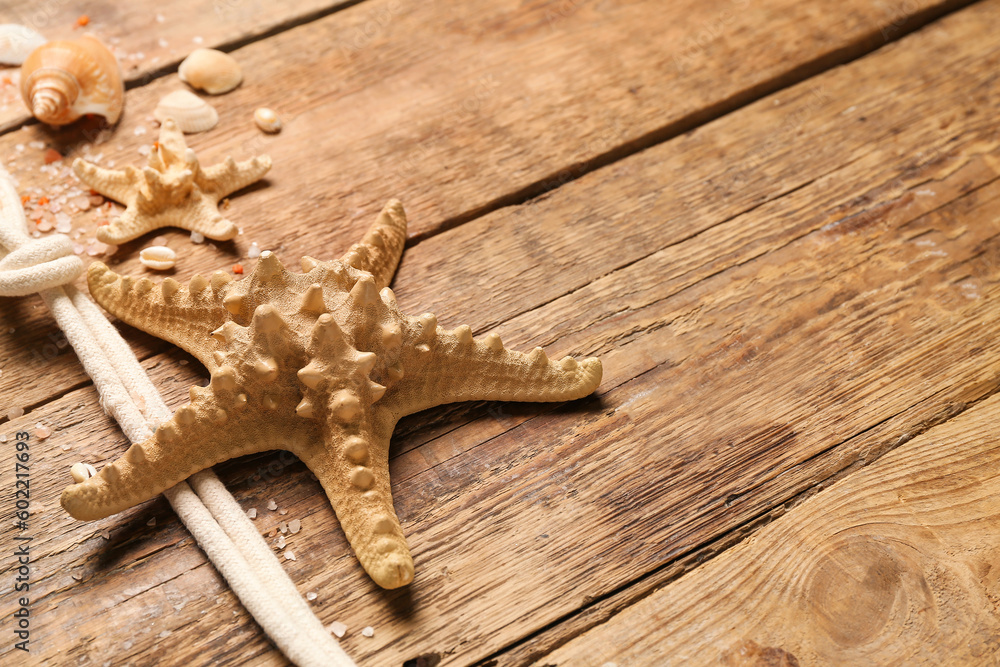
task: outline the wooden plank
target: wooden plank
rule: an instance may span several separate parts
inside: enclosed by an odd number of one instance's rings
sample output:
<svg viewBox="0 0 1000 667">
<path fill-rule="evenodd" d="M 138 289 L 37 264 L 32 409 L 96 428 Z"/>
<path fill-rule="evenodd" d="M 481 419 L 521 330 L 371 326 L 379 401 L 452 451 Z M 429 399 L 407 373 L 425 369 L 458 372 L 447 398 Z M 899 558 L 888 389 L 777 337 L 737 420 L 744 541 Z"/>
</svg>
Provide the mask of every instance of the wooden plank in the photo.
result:
<svg viewBox="0 0 1000 667">
<path fill-rule="evenodd" d="M 117 53 L 128 86 L 142 85 L 172 70 L 194 49 L 201 47 L 226 49 L 332 12 L 351 3 L 347 0 L 273 0 L 184 0 L 166 3 L 89 3 L 85 5 L 57 0 L 11 0 L 5 3 L 2 18 L 3 22 L 21 24 L 39 32 L 51 40 L 74 39 L 85 33 L 94 34 Z M 21 99 L 19 88 L 20 68 L 0 66 L 0 132 L 25 123 L 31 116 Z M 343 35 L 344 43 L 350 43 L 351 35 Z"/>
<path fill-rule="evenodd" d="M 986 2 L 904 41 L 899 47 L 821 77 L 831 100 L 818 110 L 809 84 L 768 99 L 704 129 L 579 180 L 526 207 L 503 210 L 412 247 L 397 281 L 403 309 L 416 310 L 422 294 L 469 308 L 468 317 L 452 307 L 439 314 L 498 331 L 516 348 L 543 341 L 554 353 L 598 351 L 607 360 L 608 378 L 599 397 L 563 407 L 508 407 L 418 447 L 397 438 L 392 465 L 396 503 L 418 561 L 418 578 L 408 591 L 386 594 L 374 589 L 351 558 L 320 490 L 299 465 L 268 455 L 224 466 L 222 473 L 248 507 L 272 497 L 307 525 L 294 543 L 299 559 L 288 566 L 304 590 L 320 590 L 320 617 L 376 627 L 373 640 L 352 634 L 345 644 L 352 655 L 390 664 L 432 653 L 458 665 L 487 656 L 770 509 L 901 434 L 919 431 L 932 414 L 997 386 L 996 370 L 981 362 L 997 340 L 991 303 L 995 266 L 988 262 L 998 229 L 994 218 L 997 141 L 978 117 L 1000 94 L 989 73 L 1000 57 L 985 37 L 1000 8 Z M 41 567 L 60 576 L 77 560 L 99 564 L 88 600 L 110 600 L 88 612 L 103 621 L 94 654 L 143 661 L 165 653 L 156 633 L 197 621 L 213 600 L 192 584 L 182 610 L 149 616 L 150 631 L 134 641 L 134 625 L 116 616 L 115 599 L 151 600 L 178 578 L 169 549 L 150 550 L 143 522 L 152 504 L 133 510 L 118 535 L 139 527 L 137 537 L 109 555 L 100 543 L 80 546 L 81 530 L 54 507 L 69 458 L 39 470 L 42 505 L 54 522 Z M 76 596 L 72 583 L 52 576 L 41 584 L 40 634 L 74 644 L 81 619 L 61 617 Z M 213 616 L 188 649 L 170 643 L 172 659 L 206 665 L 232 626 Z M 122 448 L 114 429 L 95 423 L 73 453 L 99 463 Z M 523 285 L 501 278 L 477 284 L 499 254 L 524 271 L 541 264 L 526 310 Z M 618 218 L 634 220 L 637 248 L 613 239 L 618 256 L 586 251 L 608 243 L 605 229 Z M 738 192 L 718 192 L 708 177 L 729 168 L 754 182 Z M 59 426 L 83 394 L 71 393 L 39 409 Z M 577 258 L 569 294 L 550 287 L 564 257 Z M 149 564 L 136 594 L 121 568 L 140 554 Z M 251 479 L 258 465 L 277 462 L 265 485 Z M 792 136 L 817 148 L 807 153 L 781 143 Z M 520 239 L 527 218 L 547 234 Z M 966 272 L 980 282 L 974 299 L 965 294 Z M 157 379 L 172 372 L 173 363 L 158 357 Z M 841 141 L 827 141 L 831 127 L 847 127 Z M 677 193 L 705 207 L 675 207 Z M 485 245 L 482 238 L 507 239 L 508 248 Z M 186 377 L 166 387 L 175 401 Z M 890 433 L 871 428 L 897 417 Z M 958 101 L 977 113 L 956 115 Z M 919 329 L 899 328 L 919 315 Z M 435 281 L 420 283 L 425 265 Z"/>
<path fill-rule="evenodd" d="M 1000 397 L 995 396 L 889 453 L 881 460 L 806 502 L 744 542 L 535 663 L 548 666 L 617 664 L 648 665 L 993 664 L 1000 649 L 1000 621 L 996 614 L 998 583 L 995 567 L 1000 548 L 1000 445 L 994 429 L 1000 414 Z"/>
<path fill-rule="evenodd" d="M 409 209 L 412 235 L 421 238 L 529 193 L 553 189 L 600 163 L 742 103 L 763 90 L 882 43 L 959 3 L 923 0 L 900 12 L 860 1 L 842 7 L 845 13 L 817 12 L 793 0 L 771 0 L 767 5 L 738 7 L 716 38 L 694 50 L 689 37 L 733 11 L 731 0 L 621 3 L 465 3 L 459 8 L 439 3 L 397 4 L 400 0 L 380 0 L 363 4 L 236 51 L 247 75 L 243 87 L 214 101 L 222 114 L 220 128 L 189 140 L 207 165 L 231 153 L 239 157 L 267 150 L 276 162 L 265 187 L 234 198 L 227 214 L 243 226 L 246 234 L 216 249 L 188 244 L 187 235 L 173 230 L 164 235 L 182 254 L 176 278 L 232 266 L 253 242 L 292 257 L 325 248 L 331 256 L 353 244 L 388 197 L 401 197 Z M 16 396 L 21 406 L 35 406 L 86 381 L 76 361 L 50 341 L 57 333 L 47 316 L 19 303 L 0 310 L 0 331 L 14 329 L 13 338 L 0 337 L 0 359 L 9 360 L 0 379 L 0 396 Z M 152 140 L 145 118 L 163 93 L 180 85 L 173 74 L 129 93 L 127 113 L 116 133 L 91 150 L 118 165 L 141 163 L 136 149 Z M 38 172 L 42 151 L 30 149 L 30 141 L 45 141 L 71 157 L 84 149 L 79 131 L 52 133 L 38 125 L 0 138 L 0 155 L 14 156 L 13 170 L 25 186 L 48 192 L 60 182 Z M 284 115 L 287 128 L 277 137 L 263 137 L 249 121 L 252 109 L 266 103 Z M 392 17 L 356 49 L 335 46 L 387 11 Z M 639 233 L 606 258 L 631 262 L 647 252 L 648 242 Z M 74 216 L 74 225 L 91 239 L 100 220 L 89 212 Z M 137 242 L 121 249 L 123 271 L 138 272 Z M 141 337 L 143 356 L 165 347 Z M 516 307 L 524 311 L 536 304 L 527 300 Z M 52 379 L 37 382 L 42 367 Z M 771 39 L 786 33 L 796 39 Z M 500 254 L 490 264 L 506 262 Z"/>
</svg>

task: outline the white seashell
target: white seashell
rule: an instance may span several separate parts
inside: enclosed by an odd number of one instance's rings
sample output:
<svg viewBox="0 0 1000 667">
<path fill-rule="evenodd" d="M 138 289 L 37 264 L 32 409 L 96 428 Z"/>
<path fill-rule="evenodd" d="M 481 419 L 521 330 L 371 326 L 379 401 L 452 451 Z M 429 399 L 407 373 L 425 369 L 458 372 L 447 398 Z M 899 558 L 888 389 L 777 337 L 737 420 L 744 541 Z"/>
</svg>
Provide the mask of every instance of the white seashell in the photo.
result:
<svg viewBox="0 0 1000 667">
<path fill-rule="evenodd" d="M 148 268 L 156 270 L 168 270 L 174 267 L 177 253 L 168 247 L 164 246 L 151 246 L 140 250 L 140 262 Z"/>
<path fill-rule="evenodd" d="M 182 132 L 190 134 L 210 130 L 218 124 L 218 115 L 215 109 L 207 102 L 187 90 L 178 90 L 165 95 L 159 102 L 154 112 L 154 116 L 162 123 L 168 118 L 172 118 Z"/>
<path fill-rule="evenodd" d="M 70 471 L 73 479 L 77 483 L 81 483 L 92 477 L 97 476 L 97 471 L 95 467 L 88 463 L 78 462 L 72 466 Z"/>
<path fill-rule="evenodd" d="M 180 64 L 178 72 L 180 79 L 195 88 L 214 95 L 226 93 L 236 88 L 242 81 L 242 70 L 237 61 L 231 56 L 223 52 L 213 49 L 199 48 L 194 51 Z"/>
<path fill-rule="evenodd" d="M 268 108 L 261 107 L 256 109 L 254 113 L 254 120 L 259 129 L 267 133 L 276 133 L 280 131 L 282 127 L 282 122 L 279 116 L 272 110 Z"/>
<path fill-rule="evenodd" d="M 89 34 L 77 40 L 49 42 L 35 49 L 25 60 L 21 68 L 21 91 L 23 99 L 34 116 L 43 122 L 52 125 L 66 125 L 87 114 L 97 114 L 105 117 L 110 124 L 118 122 L 124 103 L 124 86 L 119 65 L 114 55 L 97 39 Z"/>
<path fill-rule="evenodd" d="M 21 65 L 32 52 L 47 41 L 43 36 L 30 28 L 17 24 L 1 24 L 0 29 L 0 64 L 13 65 Z"/>
</svg>

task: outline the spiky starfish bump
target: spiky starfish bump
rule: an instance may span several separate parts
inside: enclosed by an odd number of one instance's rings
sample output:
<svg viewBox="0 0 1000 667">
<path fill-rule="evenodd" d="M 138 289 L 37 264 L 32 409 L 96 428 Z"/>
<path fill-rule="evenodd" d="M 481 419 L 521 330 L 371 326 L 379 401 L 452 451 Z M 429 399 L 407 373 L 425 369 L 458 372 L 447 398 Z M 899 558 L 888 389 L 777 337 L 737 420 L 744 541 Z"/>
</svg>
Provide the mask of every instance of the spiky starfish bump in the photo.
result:
<svg viewBox="0 0 1000 667">
<path fill-rule="evenodd" d="M 540 347 L 525 355 L 505 349 L 496 333 L 475 341 L 468 325 L 444 331 L 430 312 L 413 318 L 400 312 L 389 284 L 400 258 L 405 240 L 406 219 L 400 202 L 391 201 L 366 236 L 338 261 L 302 260 L 303 273 L 288 272 L 271 252 L 264 252 L 250 276 L 237 282 L 221 271 L 209 279 L 194 275 L 186 289 L 168 277 L 158 288 L 150 280 L 117 276 L 99 261 L 89 266 L 90 292 L 101 305 L 125 322 L 179 345 L 199 359 L 211 372 L 210 386 L 190 389 L 190 401 L 159 427 L 151 440 L 131 446 L 122 458 L 104 467 L 98 475 L 64 490 L 62 506 L 77 519 L 97 520 L 149 499 L 196 472 L 234 457 L 282 447 L 296 454 L 317 475 L 360 562 L 377 584 L 388 589 L 406 585 L 413 579 L 413 563 L 392 503 L 388 469 L 389 439 L 400 417 L 440 404 L 471 400 L 557 401 L 580 398 L 597 389 L 603 371 L 599 359 L 549 361 Z"/>
<path fill-rule="evenodd" d="M 105 169 L 79 159 L 74 160 L 73 168 L 78 178 L 95 191 L 127 206 L 126 210 L 117 220 L 98 228 L 97 237 L 101 242 L 116 245 L 135 239 L 152 230 L 169 226 L 181 227 L 219 241 L 232 239 L 238 232 L 236 225 L 222 216 L 218 210 L 219 200 L 259 180 L 271 167 L 271 157 L 263 155 L 238 163 L 231 157 L 216 165 L 202 169 L 195 152 L 186 145 L 183 134 L 172 119 L 167 118 L 161 125 L 158 141 L 148 158 L 148 165 L 141 170 L 129 165 L 123 170 Z"/>
</svg>

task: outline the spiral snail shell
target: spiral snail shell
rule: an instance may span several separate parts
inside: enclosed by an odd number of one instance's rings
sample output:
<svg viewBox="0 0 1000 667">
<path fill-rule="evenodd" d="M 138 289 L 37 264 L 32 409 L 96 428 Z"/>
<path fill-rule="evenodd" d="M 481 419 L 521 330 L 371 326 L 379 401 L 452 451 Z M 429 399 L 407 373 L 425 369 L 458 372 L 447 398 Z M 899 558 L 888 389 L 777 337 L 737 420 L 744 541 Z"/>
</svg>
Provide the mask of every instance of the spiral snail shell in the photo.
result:
<svg viewBox="0 0 1000 667">
<path fill-rule="evenodd" d="M 116 123 L 120 116 L 124 101 L 124 86 L 120 69 L 115 56 L 95 37 L 87 35 L 72 41 L 55 41 L 44 44 L 31 53 L 21 67 L 21 89 L 22 97 L 34 116 L 43 122 L 53 125 L 66 125 L 86 114 L 97 114 L 105 117 L 110 124 Z"/>
</svg>

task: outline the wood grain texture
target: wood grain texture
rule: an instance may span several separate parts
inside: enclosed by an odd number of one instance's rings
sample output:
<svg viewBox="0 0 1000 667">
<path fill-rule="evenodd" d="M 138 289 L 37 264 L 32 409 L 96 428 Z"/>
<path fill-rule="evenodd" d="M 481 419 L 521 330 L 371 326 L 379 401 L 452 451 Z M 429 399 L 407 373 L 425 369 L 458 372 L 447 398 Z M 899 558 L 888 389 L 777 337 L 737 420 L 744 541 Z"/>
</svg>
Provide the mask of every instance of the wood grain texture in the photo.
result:
<svg viewBox="0 0 1000 667">
<path fill-rule="evenodd" d="M 592 173 L 523 206 L 503 209 L 422 241 L 408 251 L 394 286 L 404 311 L 437 310 L 443 326 L 469 322 L 477 332 L 496 331 L 516 350 L 543 343 L 553 355 L 600 353 L 608 377 L 596 397 L 562 407 L 491 405 L 414 416 L 398 432 L 390 465 L 397 509 L 417 562 L 417 580 L 406 592 L 378 592 L 353 561 L 319 486 L 298 462 L 271 453 L 234 462 L 219 471 L 246 507 L 262 508 L 270 497 L 305 526 L 291 541 L 298 560 L 286 564 L 302 591 L 318 591 L 317 610 L 323 621 L 342 620 L 353 628 L 344 645 L 358 659 L 391 666 L 424 655 L 457 665 L 483 659 L 690 553 L 996 390 L 996 315 L 1000 139 L 987 116 L 1000 100 L 1000 85 L 992 75 L 1000 57 L 988 34 L 1000 5 L 991 1 L 958 13 L 882 52 L 818 77 L 676 139 Z M 192 665 L 209 664 L 220 655 L 254 664 L 282 664 L 242 612 L 159 500 L 98 524 L 74 524 L 55 505 L 69 463 L 84 457 L 98 465 L 123 449 L 121 436 L 98 410 L 91 388 L 81 386 L 4 428 L 48 420 L 58 427 L 39 466 L 38 660 L 78 645 L 77 659 L 145 663 L 165 657 Z M 174 406 L 200 369 L 179 369 L 177 353 L 160 353 L 146 360 Z M 261 527 L 266 533 L 280 518 L 262 511 Z M 356 633 L 365 624 L 377 629 L 371 640 Z M 111 529 L 108 542 L 93 531 Z"/>
<path fill-rule="evenodd" d="M 996 613 L 1000 590 L 996 561 L 1000 550 L 1000 444 L 994 427 L 1000 415 L 1000 398 L 995 396 L 894 450 L 872 465 L 799 506 L 746 541 L 538 661 L 537 665 L 727 665 L 922 664 L 993 664 L 1000 649 L 1000 620 Z"/>
<path fill-rule="evenodd" d="M 347 4 L 345 0 L 184 0 L 160 3 L 134 2 L 79 3 L 62 0 L 12 0 L 4 3 L 2 21 L 24 25 L 52 40 L 74 39 L 86 33 L 97 36 L 116 52 L 128 87 L 142 85 L 173 69 L 193 50 L 200 47 L 215 48 L 242 43 L 332 11 Z M 17 84 L 19 68 L 0 67 L 0 131 L 19 126 L 32 117 L 22 101 Z M 88 23 L 82 28 L 77 22 L 85 15 Z"/>
<path fill-rule="evenodd" d="M 388 198 L 399 197 L 409 210 L 411 236 L 423 238 L 483 211 L 534 192 L 550 191 L 585 172 L 592 163 L 638 148 L 659 134 L 697 123 L 711 109 L 731 108 L 800 72 L 893 39 L 931 13 L 948 10 L 957 3 L 927 0 L 898 8 L 855 2 L 840 6 L 839 12 L 819 12 L 792 0 L 771 0 L 763 6 L 735 0 L 663 2 L 504 2 L 449 4 L 378 0 L 357 6 L 237 50 L 234 55 L 244 65 L 245 83 L 231 94 L 211 99 L 222 115 L 219 128 L 188 140 L 205 164 L 267 151 L 276 163 L 264 186 L 234 197 L 227 216 L 245 229 L 243 235 L 217 249 L 188 244 L 186 232 L 167 231 L 169 242 L 182 252 L 176 278 L 232 266 L 253 242 L 292 257 L 325 249 L 333 257 L 357 240 Z M 0 396 L 16 396 L 22 406 L 34 405 L 86 381 L 76 361 L 49 340 L 58 335 L 49 319 L 24 302 L 0 309 L 0 331 L 14 329 L 13 338 L 0 337 L 0 359 L 10 359 L 0 383 Z M 125 118 L 113 136 L 99 136 L 95 149 L 118 166 L 143 163 L 136 149 L 154 140 L 152 134 L 134 135 L 164 93 L 184 85 L 172 74 L 129 92 Z M 16 152 L 16 145 L 42 140 L 70 158 L 79 155 L 85 143 L 78 128 L 58 133 L 36 125 L 0 138 L 0 154 L 16 157 L 12 170 L 25 188 L 49 184 L 38 171 L 43 151 Z M 277 137 L 262 136 L 250 120 L 254 107 L 270 105 L 284 117 L 285 129 Z M 122 271 L 138 272 L 137 252 L 154 234 L 121 249 Z M 74 217 L 91 238 L 98 221 L 88 214 Z M 625 239 L 632 252 L 646 247 L 644 230 Z M 749 176 L 733 183 L 752 199 L 754 180 Z M 143 355 L 165 348 L 144 338 Z M 58 382 L 37 380 L 41 367 Z M 623 252 L 602 255 L 613 266 Z M 698 31 L 713 25 L 708 41 Z M 521 225 L 531 230 L 535 222 L 526 217 Z"/>
</svg>

